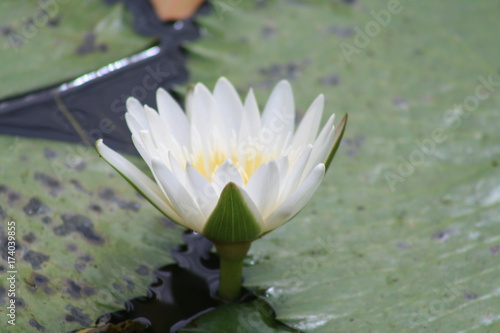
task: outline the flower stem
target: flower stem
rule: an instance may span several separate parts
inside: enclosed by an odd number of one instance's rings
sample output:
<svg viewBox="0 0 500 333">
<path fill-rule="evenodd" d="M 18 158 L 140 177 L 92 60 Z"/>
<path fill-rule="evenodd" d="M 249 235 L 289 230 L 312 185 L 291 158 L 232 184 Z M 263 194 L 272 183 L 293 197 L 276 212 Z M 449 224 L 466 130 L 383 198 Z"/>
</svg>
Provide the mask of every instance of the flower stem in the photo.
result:
<svg viewBox="0 0 500 333">
<path fill-rule="evenodd" d="M 241 293 L 243 261 L 250 247 L 251 242 L 233 242 L 229 243 L 214 243 L 220 259 L 220 276 L 218 294 L 221 298 L 227 301 L 233 302 L 237 300 Z"/>
</svg>

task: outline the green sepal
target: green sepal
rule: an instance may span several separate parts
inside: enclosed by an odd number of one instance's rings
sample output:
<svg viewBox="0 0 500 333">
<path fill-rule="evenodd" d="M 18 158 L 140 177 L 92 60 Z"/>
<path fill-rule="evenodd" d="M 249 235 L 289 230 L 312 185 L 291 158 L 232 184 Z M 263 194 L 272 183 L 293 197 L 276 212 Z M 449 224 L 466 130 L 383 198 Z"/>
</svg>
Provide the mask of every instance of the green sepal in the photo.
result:
<svg viewBox="0 0 500 333">
<path fill-rule="evenodd" d="M 326 170 L 328 169 L 334 157 L 339 146 L 344 133 L 348 118 L 348 114 L 345 114 L 342 118 L 338 124 L 335 129 L 334 136 L 334 144 L 325 162 L 325 166 Z"/>
<path fill-rule="evenodd" d="M 211 214 L 203 230 L 203 235 L 207 238 L 214 242 L 245 242 L 252 241 L 257 238 L 261 231 L 258 221 L 248 206 L 242 194 L 236 184 L 232 183 L 228 183 L 223 190 L 218 201 L 217 205 Z"/>
</svg>

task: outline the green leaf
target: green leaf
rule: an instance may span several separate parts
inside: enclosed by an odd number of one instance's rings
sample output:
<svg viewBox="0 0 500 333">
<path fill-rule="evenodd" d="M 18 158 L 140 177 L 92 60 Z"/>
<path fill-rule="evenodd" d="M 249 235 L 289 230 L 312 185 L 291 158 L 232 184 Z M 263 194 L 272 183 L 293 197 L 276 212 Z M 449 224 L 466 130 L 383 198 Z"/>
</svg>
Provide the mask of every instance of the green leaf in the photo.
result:
<svg viewBox="0 0 500 333">
<path fill-rule="evenodd" d="M 277 333 L 294 332 L 298 333 L 299 331 L 287 327 L 273 318 L 273 310 L 265 301 L 258 299 L 252 302 L 244 304 L 224 305 L 217 308 L 200 317 L 196 318 L 184 328 L 179 330 L 178 333 L 187 333 L 191 332 L 204 333 L 210 333 L 214 332 L 221 333 Z"/>
<path fill-rule="evenodd" d="M 67 332 L 92 325 L 97 318 L 106 313 L 123 309 L 125 301 L 131 298 L 145 295 L 154 270 L 162 265 L 174 262 L 170 254 L 172 247 L 182 243 L 181 234 L 184 229 L 168 221 L 103 160 L 98 155 L 92 146 L 4 136 L 0 136 L 2 151 L 0 171 L 0 242 L 5 245 L 8 223 L 14 221 L 16 229 L 16 292 L 17 302 L 16 325 L 11 332 L 32 332 L 36 331 L 53 332 Z M 0 300 L 3 316 L 9 299 L 5 290 L 9 290 L 6 279 L 0 280 Z M 7 276 L 8 263 L 2 255 L 0 262 L 2 277 Z M 128 156 L 131 161 L 140 165 L 138 157 Z"/>
<path fill-rule="evenodd" d="M 12 0 L 2 0 L 0 4 L 0 20 L 2 26 L 0 30 L 0 64 L 9 64 L 0 66 L 0 100 L 34 90 L 52 86 L 98 69 L 103 66 L 145 49 L 154 42 L 152 38 L 140 36 L 133 30 L 131 14 L 126 11 L 122 2 L 109 7 L 102 0 L 68 1 L 48 0 L 44 1 Z"/>
<path fill-rule="evenodd" d="M 196 55 L 190 57 L 188 65 L 194 81 L 212 85 L 221 74 L 232 80 L 242 96 L 252 86 L 262 110 L 274 84 L 286 77 L 293 87 L 298 112 L 303 113 L 319 93 L 326 95 L 324 121 L 332 114 L 349 113 L 349 125 L 335 158 L 335 163 L 312 200 L 294 220 L 253 243 L 244 277 L 245 286 L 264 296 L 276 311 L 277 319 L 305 332 L 444 332 L 500 332 L 499 258 L 500 254 L 500 187 L 499 166 L 500 120 L 498 19 L 500 8 L 495 1 L 442 0 L 400 1 L 401 12 L 387 16 L 388 5 L 396 2 L 383 0 L 355 1 L 351 6 L 342 1 L 300 1 L 271 0 L 263 2 L 242 2 L 203 18 L 206 36 L 188 47 Z M 350 56 L 342 51 L 347 44 L 357 51 Z M 366 34 L 365 43 L 357 31 Z M 376 19 L 390 22 L 382 26 Z M 375 29 L 367 35 L 364 28 Z"/>
<path fill-rule="evenodd" d="M 249 207 L 237 185 L 233 183 L 228 183 L 221 193 L 218 203 L 209 218 L 204 228 L 203 233 L 205 237 L 215 242 L 244 242 L 253 240 L 260 234 L 261 229 L 254 214 Z"/>
</svg>

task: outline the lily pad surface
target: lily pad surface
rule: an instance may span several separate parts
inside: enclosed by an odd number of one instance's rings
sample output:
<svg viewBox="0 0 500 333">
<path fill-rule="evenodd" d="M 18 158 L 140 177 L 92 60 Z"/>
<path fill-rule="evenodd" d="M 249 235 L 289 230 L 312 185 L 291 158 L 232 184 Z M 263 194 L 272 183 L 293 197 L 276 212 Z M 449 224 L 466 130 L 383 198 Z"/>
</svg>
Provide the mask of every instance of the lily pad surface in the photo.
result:
<svg viewBox="0 0 500 333">
<path fill-rule="evenodd" d="M 142 50 L 153 43 L 153 38 L 140 36 L 133 30 L 131 15 L 122 3 L 109 6 L 101 0 L 76 1 L 62 0 L 42 0 L 38 1 L 18 0 L 3 0 L 0 4 L 0 71 L 0 99 L 14 96 L 54 85 L 94 70 Z"/>
<path fill-rule="evenodd" d="M 0 283 L 0 314 L 4 318 L 2 332 L 67 332 L 92 325 L 97 318 L 106 313 L 123 309 L 123 302 L 131 298 L 146 295 L 147 286 L 152 283 L 153 269 L 173 262 L 170 252 L 173 247 L 182 242 L 181 229 L 165 219 L 98 155 L 94 147 L 41 140 L 33 140 L 0 135 L 1 158 L 0 174 L 0 240 L 3 251 L 0 266 L 2 277 L 10 276 L 9 271 L 15 271 L 16 326 L 6 325 L 9 283 L 4 277 Z M 15 227 L 15 261 L 12 267 L 7 262 L 7 236 L 11 226 Z M 142 165 L 138 158 L 130 157 L 138 166 Z"/>
<path fill-rule="evenodd" d="M 189 46 L 190 58 L 188 65 L 193 83 L 200 81 L 212 87 L 221 74 L 231 80 L 243 96 L 253 86 L 262 109 L 273 85 L 284 77 L 292 83 L 298 110 L 302 114 L 320 92 L 326 95 L 325 120 L 332 113 L 350 113 L 345 138 L 322 186 L 307 207 L 292 222 L 253 243 L 245 274 L 245 285 L 266 299 L 276 312 L 277 319 L 298 330 L 309 332 L 500 332 L 500 183 L 500 73 L 498 31 L 499 3 L 489 0 L 471 2 L 465 0 L 423 1 L 302 1 L 274 0 L 250 2 L 213 0 L 214 12 L 199 20 L 207 35 Z M 224 332 L 224 317 L 233 318 L 235 309 L 226 307 L 198 318 L 191 328 L 193 332 Z M 259 310 L 246 306 L 246 316 L 261 316 Z"/>
</svg>

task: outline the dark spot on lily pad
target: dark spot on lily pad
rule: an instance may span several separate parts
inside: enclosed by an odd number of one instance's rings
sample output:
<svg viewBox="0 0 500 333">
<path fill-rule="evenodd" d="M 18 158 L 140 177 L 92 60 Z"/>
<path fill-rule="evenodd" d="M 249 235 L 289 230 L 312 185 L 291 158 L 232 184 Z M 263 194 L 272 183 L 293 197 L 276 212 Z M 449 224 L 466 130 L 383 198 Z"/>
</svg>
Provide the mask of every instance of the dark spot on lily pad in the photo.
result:
<svg viewBox="0 0 500 333">
<path fill-rule="evenodd" d="M 52 295 L 54 293 L 53 289 L 48 286 L 45 286 L 43 289 L 44 293 L 48 295 Z"/>
<path fill-rule="evenodd" d="M 96 34 L 92 31 L 90 31 L 86 33 L 82 42 L 76 51 L 77 55 L 81 56 L 97 51 L 106 52 L 107 50 L 107 45 L 105 44 L 96 44 Z"/>
<path fill-rule="evenodd" d="M 115 194 L 113 190 L 109 188 L 105 188 L 99 192 L 99 197 L 104 200 L 111 201 L 115 200 Z"/>
<path fill-rule="evenodd" d="M 76 299 L 80 299 L 81 297 L 81 295 L 82 287 L 72 280 L 67 280 L 66 285 L 63 289 L 63 293 L 64 292 L 68 294 L 73 298 Z"/>
<path fill-rule="evenodd" d="M 85 270 L 86 266 L 84 264 L 76 263 L 74 266 L 74 267 L 77 271 L 81 271 Z"/>
<path fill-rule="evenodd" d="M 7 252 L 8 246 L 8 241 L 9 243 L 6 233 L 5 235 L 1 227 L 0 228 L 0 249 L 2 249 L 0 256 L 7 262 L 8 260 L 8 250 Z M 20 250 L 22 246 L 21 246 L 20 242 L 15 242 L 15 247 L 16 251 Z"/>
<path fill-rule="evenodd" d="M 24 254 L 23 259 L 24 260 L 30 263 L 33 269 L 40 269 L 42 263 L 49 260 L 50 258 L 51 257 L 42 253 L 31 250 L 29 250 Z"/>
<path fill-rule="evenodd" d="M 42 219 L 42 222 L 45 224 L 51 224 L 52 222 L 52 218 L 48 216 L 44 216 Z"/>
<path fill-rule="evenodd" d="M 261 34 L 264 39 L 271 39 L 275 37 L 276 33 L 275 34 L 276 28 L 276 24 L 273 22 L 267 22 L 262 29 Z"/>
<path fill-rule="evenodd" d="M 51 210 L 51 209 L 37 198 L 31 198 L 27 205 L 23 207 L 23 211 L 29 216 L 46 214 L 52 211 Z"/>
<path fill-rule="evenodd" d="M 73 243 L 69 243 L 65 245 L 67 246 L 65 247 L 68 252 L 75 252 L 77 249 L 77 245 Z"/>
<path fill-rule="evenodd" d="M 255 6 L 259 8 L 261 8 L 265 7 L 268 3 L 269 0 L 256 0 L 255 2 Z"/>
<path fill-rule="evenodd" d="M 345 153 L 349 156 L 356 156 L 363 145 L 365 140 L 365 136 L 357 136 L 359 137 L 351 138 L 344 138 L 341 143 L 341 144 L 346 145 L 349 147 Z"/>
<path fill-rule="evenodd" d="M 23 298 L 19 297 L 14 297 L 16 305 L 16 307 L 21 309 L 25 307 L 26 305 L 26 303 Z"/>
<path fill-rule="evenodd" d="M 90 194 L 90 192 L 86 190 L 80 182 L 76 179 L 72 179 L 71 178 L 70 183 L 73 184 L 78 191 L 86 194 Z"/>
<path fill-rule="evenodd" d="M 90 263 L 95 259 L 91 256 L 93 255 L 88 254 L 84 254 L 82 255 L 78 258 L 78 259 L 86 263 Z"/>
<path fill-rule="evenodd" d="M 324 34 L 333 34 L 343 38 L 348 38 L 354 36 L 355 32 L 354 28 L 350 27 L 335 26 L 326 27 L 323 31 Z"/>
<path fill-rule="evenodd" d="M 272 64 L 267 67 L 262 67 L 258 69 L 259 73 L 271 78 L 275 79 L 274 82 L 283 78 L 291 80 L 297 78 L 300 74 L 310 63 L 310 59 L 306 59 L 299 62 L 293 61 L 289 62 L 285 64 Z"/>
<path fill-rule="evenodd" d="M 140 203 L 132 201 L 128 202 L 125 202 L 119 203 L 119 207 L 126 210 L 130 210 L 136 212 L 140 209 L 141 205 Z"/>
<path fill-rule="evenodd" d="M 29 321 L 29 325 L 34 328 L 38 331 L 41 332 L 45 332 L 45 327 L 39 324 L 36 319 L 32 318 Z"/>
<path fill-rule="evenodd" d="M 7 194 L 8 204 L 11 205 L 13 204 L 21 198 L 21 196 L 18 192 L 11 190 L 9 190 Z"/>
<path fill-rule="evenodd" d="M 62 214 L 61 217 L 63 224 L 53 228 L 54 234 L 61 236 L 65 236 L 73 232 L 80 233 L 84 238 L 93 243 L 98 244 L 103 244 L 104 242 L 103 238 L 93 230 L 94 223 L 87 217 L 83 215 L 79 214 Z"/>
<path fill-rule="evenodd" d="M 401 242 L 397 244 L 397 247 L 400 248 L 406 249 L 411 247 L 411 245 L 407 243 L 403 242 Z"/>
<path fill-rule="evenodd" d="M 490 246 L 490 251 L 491 255 L 497 255 L 495 254 L 499 253 L 500 249 L 500 245 L 496 245 L 491 247 Z"/>
<path fill-rule="evenodd" d="M 6 212 L 5 211 L 2 207 L 1 205 L 0 207 L 0 220 L 4 220 L 7 216 Z"/>
<path fill-rule="evenodd" d="M 69 322 L 76 322 L 82 326 L 90 326 L 93 322 L 89 315 L 84 313 L 80 308 L 74 306 L 70 304 L 66 306 L 66 309 L 69 313 L 64 316 L 65 320 Z"/>
<path fill-rule="evenodd" d="M 24 235 L 23 238 L 23 240 L 27 242 L 27 243 L 31 243 L 35 241 L 36 239 L 36 237 L 34 233 L 33 232 L 29 232 L 29 233 Z"/>
<path fill-rule="evenodd" d="M 84 160 L 80 157 L 76 158 L 74 159 L 76 160 L 66 161 L 64 164 L 67 168 L 73 170 L 78 171 L 82 171 L 86 169 L 86 164 Z"/>
<path fill-rule="evenodd" d="M 89 209 L 98 213 L 101 213 L 102 211 L 102 207 L 100 205 L 96 204 L 90 204 L 89 207 Z"/>
<path fill-rule="evenodd" d="M 59 26 L 60 20 L 62 18 L 58 17 L 53 17 L 55 18 L 50 19 L 47 24 L 48 24 L 49 27 L 55 27 Z"/>
<path fill-rule="evenodd" d="M 137 274 L 142 275 L 144 276 L 149 274 L 149 272 L 150 272 L 148 267 L 144 265 L 142 265 L 138 267 L 135 271 Z"/>
<path fill-rule="evenodd" d="M 135 283 L 131 280 L 127 278 L 124 278 L 125 283 L 126 281 L 127 286 L 127 290 L 131 291 L 134 290 L 135 286 Z"/>
<path fill-rule="evenodd" d="M 432 236 L 432 238 L 436 240 L 441 242 L 445 242 L 449 237 L 454 235 L 455 233 L 454 231 L 450 230 L 442 230 L 435 232 Z"/>
<path fill-rule="evenodd" d="M 465 291 L 463 295 L 465 299 L 469 300 L 473 300 L 478 298 L 478 295 L 472 292 L 469 292 Z"/>
<path fill-rule="evenodd" d="M 4 193 L 7 192 L 8 188 L 6 185 L 2 184 L 0 184 L 0 193 Z"/>
<path fill-rule="evenodd" d="M 86 285 L 83 289 L 83 292 L 86 296 L 90 296 L 95 294 L 96 292 L 94 288 L 87 286 Z"/>
<path fill-rule="evenodd" d="M 56 179 L 46 174 L 39 172 L 35 172 L 34 177 L 34 179 L 40 181 L 43 185 L 49 189 L 49 193 L 53 196 L 54 196 L 60 191 L 63 189 L 62 184 Z"/>
<path fill-rule="evenodd" d="M 49 148 L 44 148 L 44 157 L 49 160 L 52 160 L 56 158 L 58 154 L 56 151 Z"/>
<path fill-rule="evenodd" d="M 115 283 L 112 284 L 113 289 L 118 290 L 116 291 L 121 291 L 123 290 L 123 286 L 115 282 Z"/>
<path fill-rule="evenodd" d="M 121 208 L 127 210 L 138 211 L 141 206 L 141 204 L 137 202 L 133 201 L 128 202 L 118 198 L 113 190 L 109 188 L 105 188 L 99 192 L 99 197 L 104 200 L 115 203 L 116 204 Z"/>
<path fill-rule="evenodd" d="M 340 79 L 338 75 L 337 74 L 333 74 L 319 79 L 319 82 L 326 85 L 333 86 L 338 85 L 340 81 Z"/>
<path fill-rule="evenodd" d="M 49 283 L 49 278 L 41 274 L 37 273 L 33 273 L 31 279 L 32 282 L 37 286 L 44 286 Z"/>
<path fill-rule="evenodd" d="M 394 99 L 393 97 L 392 103 L 395 109 L 400 110 L 408 110 L 410 106 L 406 99 L 399 97 L 395 97 Z"/>
<path fill-rule="evenodd" d="M 6 304 L 6 300 L 9 300 L 5 297 L 6 292 L 5 288 L 1 287 L 0 288 L 0 306 L 2 306 Z"/>
<path fill-rule="evenodd" d="M 0 33 L 5 36 L 7 36 L 12 33 L 12 28 L 8 25 L 4 25 L 0 26 Z"/>
</svg>

